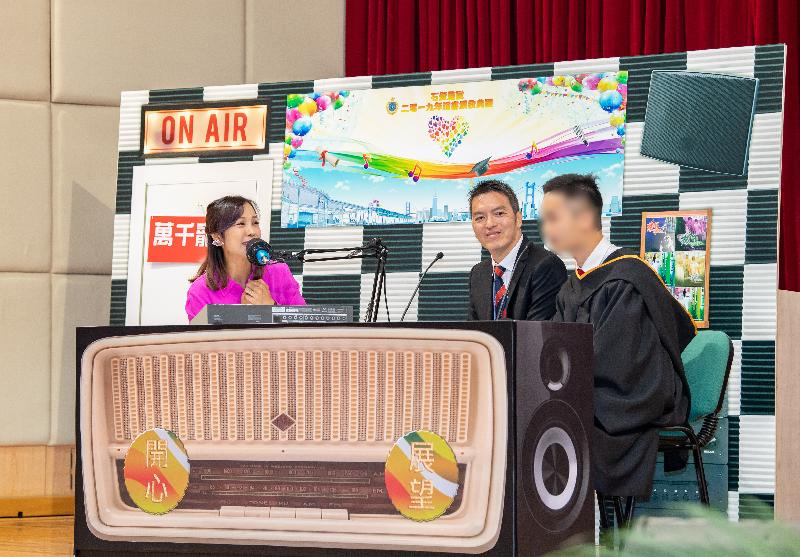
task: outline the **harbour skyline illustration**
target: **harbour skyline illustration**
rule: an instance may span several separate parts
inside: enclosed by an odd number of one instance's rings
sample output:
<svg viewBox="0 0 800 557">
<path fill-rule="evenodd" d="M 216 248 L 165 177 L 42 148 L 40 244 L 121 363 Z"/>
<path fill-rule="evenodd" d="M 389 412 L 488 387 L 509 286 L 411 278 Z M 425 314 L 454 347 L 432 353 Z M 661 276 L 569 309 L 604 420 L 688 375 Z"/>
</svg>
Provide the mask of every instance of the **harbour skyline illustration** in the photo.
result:
<svg viewBox="0 0 800 557">
<path fill-rule="evenodd" d="M 468 197 L 470 189 L 485 179 L 498 179 L 508 184 L 516 192 L 524 220 L 538 219 L 543 194 L 542 187 L 551 178 L 564 173 L 594 174 L 604 200 L 603 215 L 612 215 L 621 213 L 621 201 L 617 193 L 623 165 L 614 155 L 599 154 L 544 162 L 499 176 L 416 181 L 381 175 L 379 171 L 372 174 L 357 173 L 350 180 L 342 181 L 339 173 L 332 173 L 319 166 L 306 169 L 283 179 L 281 223 L 287 228 L 315 226 L 350 226 L 466 222 L 470 220 Z M 602 164 L 602 157 L 608 157 L 607 164 Z"/>
</svg>

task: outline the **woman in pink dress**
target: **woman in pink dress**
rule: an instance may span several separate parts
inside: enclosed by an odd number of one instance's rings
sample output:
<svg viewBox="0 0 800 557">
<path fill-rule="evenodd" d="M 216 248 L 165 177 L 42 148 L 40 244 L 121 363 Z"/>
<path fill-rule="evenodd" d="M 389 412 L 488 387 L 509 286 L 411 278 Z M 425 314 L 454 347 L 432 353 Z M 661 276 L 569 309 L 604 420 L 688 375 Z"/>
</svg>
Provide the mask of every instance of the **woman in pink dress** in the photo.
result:
<svg viewBox="0 0 800 557">
<path fill-rule="evenodd" d="M 299 286 L 286 263 L 276 263 L 261 267 L 252 265 L 247 259 L 245 246 L 251 239 L 260 238 L 261 234 L 258 211 L 254 202 L 239 196 L 225 196 L 208 204 L 206 218 L 206 230 L 208 250 L 206 258 L 191 281 L 187 294 L 185 309 L 190 321 L 208 304 L 306 305 L 300 291 Z"/>
</svg>

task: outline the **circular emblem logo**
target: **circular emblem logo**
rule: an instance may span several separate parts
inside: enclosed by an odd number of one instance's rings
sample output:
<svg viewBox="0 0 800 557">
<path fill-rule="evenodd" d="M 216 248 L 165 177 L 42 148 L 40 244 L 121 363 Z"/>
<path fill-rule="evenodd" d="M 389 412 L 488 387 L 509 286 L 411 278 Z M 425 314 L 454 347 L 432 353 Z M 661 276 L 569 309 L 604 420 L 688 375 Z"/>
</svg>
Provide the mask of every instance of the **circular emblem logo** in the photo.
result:
<svg viewBox="0 0 800 557">
<path fill-rule="evenodd" d="M 416 521 L 431 521 L 443 515 L 452 504 L 458 492 L 459 484 L 459 471 L 454 452 L 442 437 L 430 431 L 418 430 L 407 434 L 398 440 L 389 453 L 385 466 L 385 481 L 387 492 L 394 506 L 403 516 Z"/>
<path fill-rule="evenodd" d="M 394 115 L 398 110 L 398 104 L 395 98 L 393 97 L 387 102 L 386 107 L 387 112 L 391 115 Z"/>
<path fill-rule="evenodd" d="M 134 503 L 142 510 L 151 514 L 164 514 L 175 508 L 183 498 L 188 486 L 190 465 L 187 453 L 183 444 L 176 434 L 163 428 L 155 428 L 144 432 L 135 439 L 129 448 L 124 461 L 124 479 L 127 492 Z"/>
</svg>

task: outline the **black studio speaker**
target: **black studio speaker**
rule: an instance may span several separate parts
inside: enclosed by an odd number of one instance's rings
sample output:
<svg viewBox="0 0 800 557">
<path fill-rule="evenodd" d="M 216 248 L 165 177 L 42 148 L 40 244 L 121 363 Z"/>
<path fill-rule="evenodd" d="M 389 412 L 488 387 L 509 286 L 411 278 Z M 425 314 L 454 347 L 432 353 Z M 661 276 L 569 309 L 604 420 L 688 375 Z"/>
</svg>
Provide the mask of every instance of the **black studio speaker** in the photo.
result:
<svg viewBox="0 0 800 557">
<path fill-rule="evenodd" d="M 646 110 L 640 153 L 644 156 L 686 167 L 725 174 L 742 176 L 747 174 L 749 147 L 759 79 L 711 73 L 654 70 L 652 74 Z"/>
<path fill-rule="evenodd" d="M 593 419 L 592 392 L 592 329 L 568 329 L 552 324 L 543 328 L 539 323 L 517 322 L 518 329 L 530 331 L 519 337 L 534 340 L 517 346 L 516 401 L 516 516 L 518 556 L 540 555 L 559 548 L 566 540 L 591 542 L 594 531 L 594 499 L 590 471 L 590 439 Z"/>
</svg>

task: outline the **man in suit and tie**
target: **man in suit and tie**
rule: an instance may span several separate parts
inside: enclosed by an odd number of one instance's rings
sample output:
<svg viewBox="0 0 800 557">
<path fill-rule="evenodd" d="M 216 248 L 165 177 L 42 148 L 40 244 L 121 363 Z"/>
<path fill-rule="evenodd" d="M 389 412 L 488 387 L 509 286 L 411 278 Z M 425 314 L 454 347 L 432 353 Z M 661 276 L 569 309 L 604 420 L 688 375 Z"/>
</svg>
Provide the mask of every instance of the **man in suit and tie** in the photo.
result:
<svg viewBox="0 0 800 557">
<path fill-rule="evenodd" d="M 491 260 L 484 260 L 473 267 L 470 274 L 470 320 L 494 320 L 506 318 L 520 320 L 549 320 L 554 314 L 556 296 L 567 277 L 565 266 L 559 257 L 525 238 L 522 233 L 522 216 L 516 194 L 506 183 L 498 180 L 486 180 L 478 183 L 470 192 L 469 199 L 473 230 L 477 239 L 491 256 Z"/>
</svg>

